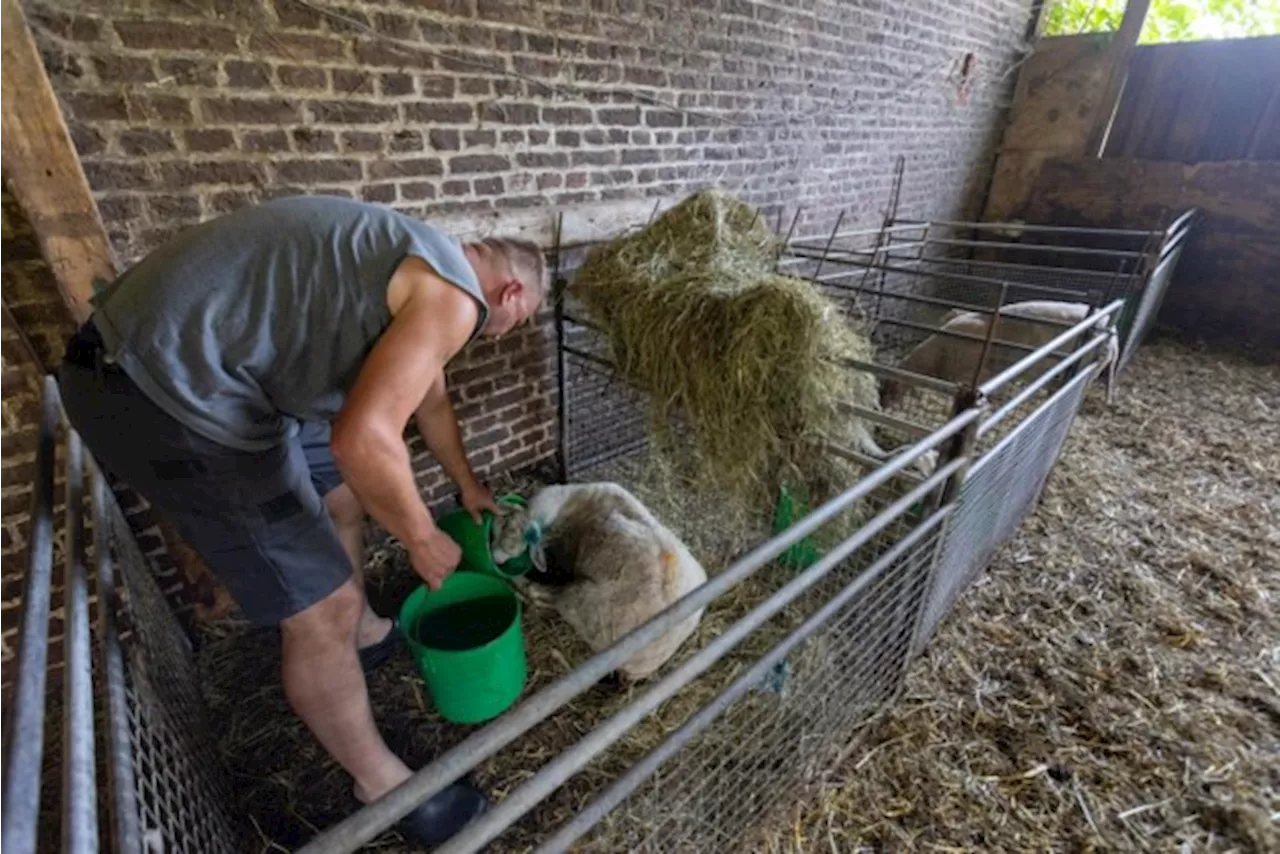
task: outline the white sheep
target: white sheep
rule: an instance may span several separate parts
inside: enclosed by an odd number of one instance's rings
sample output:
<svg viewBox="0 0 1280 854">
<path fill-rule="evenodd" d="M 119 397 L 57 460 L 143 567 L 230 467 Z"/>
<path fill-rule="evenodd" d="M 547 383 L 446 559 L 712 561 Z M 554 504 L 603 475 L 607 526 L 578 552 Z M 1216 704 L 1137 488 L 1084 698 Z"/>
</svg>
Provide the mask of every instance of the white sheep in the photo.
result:
<svg viewBox="0 0 1280 854">
<path fill-rule="evenodd" d="M 953 311 L 945 319 L 940 331 L 966 334 L 978 338 L 961 338 L 943 334 L 930 335 L 897 366 L 905 370 L 964 384 L 973 382 L 989 327 L 990 315 L 977 312 Z M 994 338 L 1035 348 L 1043 346 L 1088 316 L 1090 308 L 1087 304 L 1045 300 L 1012 303 L 1002 307 Z M 881 406 L 887 408 L 899 403 L 906 392 L 907 383 L 887 378 L 881 385 Z M 978 382 L 988 379 L 1009 362 L 1009 356 L 997 357 L 999 351 L 1009 352 L 1009 348 L 993 344 Z M 1111 370 L 1106 386 L 1107 403 L 1111 401 L 1113 374 L 1118 358 L 1118 341 L 1112 328 L 1103 364 Z M 1057 363 L 1047 359 L 1041 361 L 1027 376 L 1034 378 Z M 1022 358 L 1027 353 L 1019 351 L 1014 358 Z"/>
<path fill-rule="evenodd" d="M 541 542 L 533 551 L 536 565 L 545 572 L 548 566 L 568 576 L 567 583 L 557 586 L 521 580 L 533 603 L 552 606 L 595 652 L 604 649 L 706 581 L 705 571 L 680 540 L 656 519 L 644 505 L 619 484 L 603 482 L 552 486 L 540 490 L 525 507 L 499 517 L 493 552 L 494 561 L 502 563 L 524 550 L 530 525 L 540 532 Z M 699 609 L 638 652 L 617 669 L 623 677 L 633 681 L 646 678 L 658 670 L 696 629 L 704 611 Z"/>
</svg>

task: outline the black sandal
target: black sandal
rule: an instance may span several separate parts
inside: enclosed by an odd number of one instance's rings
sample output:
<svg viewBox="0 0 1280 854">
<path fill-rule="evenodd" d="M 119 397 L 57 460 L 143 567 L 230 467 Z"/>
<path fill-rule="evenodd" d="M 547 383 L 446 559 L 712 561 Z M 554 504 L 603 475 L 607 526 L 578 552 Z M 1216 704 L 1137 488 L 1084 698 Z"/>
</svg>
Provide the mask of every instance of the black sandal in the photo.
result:
<svg viewBox="0 0 1280 854">
<path fill-rule="evenodd" d="M 413 844 L 434 847 L 445 842 L 488 809 L 491 801 L 483 792 L 464 777 L 409 813 L 393 828 Z"/>
<path fill-rule="evenodd" d="M 359 659 L 363 670 L 366 676 L 371 675 L 393 658 L 407 651 L 408 647 L 405 638 L 397 621 L 393 619 L 391 628 L 381 641 L 358 650 Z"/>
</svg>

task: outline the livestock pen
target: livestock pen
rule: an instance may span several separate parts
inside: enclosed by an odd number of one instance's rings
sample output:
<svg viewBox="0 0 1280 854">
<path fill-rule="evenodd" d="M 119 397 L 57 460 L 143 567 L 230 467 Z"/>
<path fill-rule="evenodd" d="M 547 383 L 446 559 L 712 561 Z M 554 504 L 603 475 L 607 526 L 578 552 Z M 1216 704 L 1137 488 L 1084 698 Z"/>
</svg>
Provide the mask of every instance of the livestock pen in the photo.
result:
<svg viewBox="0 0 1280 854">
<path fill-rule="evenodd" d="M 1033 508 L 1125 304 L 1115 299 L 976 388 L 910 377 L 936 404 L 909 418 L 862 412 L 897 451 L 887 463 L 834 447 L 830 451 L 865 468 L 837 497 L 772 537 L 766 519 L 731 514 L 668 462 L 647 454 L 643 405 L 613 373 L 597 335 L 563 299 L 556 304 L 562 388 L 562 475 L 575 480 L 613 478 L 629 486 L 688 542 L 711 572 L 710 582 L 605 652 L 592 656 L 554 616 L 531 613 L 527 628 L 530 674 L 527 698 L 501 719 L 471 734 L 437 721 L 406 662 L 376 676 L 372 685 L 382 727 L 395 748 L 424 768 L 407 786 L 358 812 L 338 772 L 290 717 L 274 680 L 276 637 L 231 623 L 209 628 L 198 656 L 186 651 L 149 578 L 104 488 L 95 480 L 98 573 L 118 564 L 124 593 L 117 613 L 108 587 L 98 637 L 105 663 L 102 704 L 111 756 L 102 788 L 112 796 L 111 828 L 122 850 L 136 850 L 143 840 L 168 850 L 226 850 L 307 844 L 305 850 L 351 850 L 373 840 L 407 807 L 469 770 L 499 798 L 495 809 L 441 850 L 476 850 L 489 841 L 506 850 L 721 850 L 763 834 L 792 800 L 819 785 L 902 692 L 910 665 L 962 588 Z M 622 660 L 671 622 L 705 605 L 708 610 L 696 636 L 658 678 L 623 692 L 596 684 Z M 369 572 L 375 599 L 395 602 L 413 582 L 394 543 L 375 548 Z M 826 552 L 807 568 L 778 558 L 812 535 Z M 36 549 L 32 579 L 46 578 L 50 553 Z M 988 404 L 1002 389 L 1017 384 L 1016 406 Z M 1003 430 L 988 450 L 974 451 L 999 422 Z M 39 586 L 28 600 L 34 626 L 39 624 Z M 24 670 L 36 666 L 34 641 L 23 648 Z M 569 251 L 559 246 L 559 270 L 570 275 Z M 83 713 L 67 720 L 75 732 L 87 726 Z M 83 611 L 68 615 L 87 627 Z M 848 370 L 883 370 L 852 363 Z M 70 549 L 73 567 L 84 553 Z"/>
</svg>

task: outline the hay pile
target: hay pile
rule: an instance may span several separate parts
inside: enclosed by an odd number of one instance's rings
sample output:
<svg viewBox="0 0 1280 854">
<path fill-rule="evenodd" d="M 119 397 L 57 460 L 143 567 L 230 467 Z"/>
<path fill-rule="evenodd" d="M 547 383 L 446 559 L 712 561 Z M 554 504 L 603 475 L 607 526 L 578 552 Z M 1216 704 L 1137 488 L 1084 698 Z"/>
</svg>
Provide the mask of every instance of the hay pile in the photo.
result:
<svg viewBox="0 0 1280 854">
<path fill-rule="evenodd" d="M 822 494 L 843 475 L 823 452 L 823 437 L 855 447 L 854 432 L 862 427 L 838 409 L 840 400 L 876 407 L 878 398 L 874 377 L 840 366 L 841 358 L 871 359 L 872 349 L 865 334 L 853 328 L 835 305 L 804 280 L 777 274 L 774 269 L 782 242 L 752 208 L 712 189 L 694 194 L 636 234 L 618 239 L 593 250 L 575 276 L 570 291 L 608 338 L 613 359 L 622 377 L 644 394 L 651 409 L 653 434 L 666 449 L 674 446 L 672 426 L 677 418 L 687 429 L 693 464 L 701 476 L 748 503 L 757 503 L 784 479 L 797 480 Z"/>
</svg>

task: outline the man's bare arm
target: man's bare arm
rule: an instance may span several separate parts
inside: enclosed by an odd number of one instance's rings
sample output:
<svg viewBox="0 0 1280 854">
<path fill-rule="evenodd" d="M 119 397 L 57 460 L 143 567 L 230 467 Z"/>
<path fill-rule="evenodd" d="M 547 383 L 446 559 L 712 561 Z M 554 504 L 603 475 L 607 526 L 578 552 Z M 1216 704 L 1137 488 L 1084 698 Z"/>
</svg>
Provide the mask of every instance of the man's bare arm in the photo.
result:
<svg viewBox="0 0 1280 854">
<path fill-rule="evenodd" d="M 332 451 L 344 479 L 370 514 L 408 549 L 416 570 L 429 582 L 442 580 L 456 564 L 456 547 L 437 529 L 417 489 L 403 435 L 404 427 L 434 384 L 443 385 L 443 366 L 471 335 L 479 310 L 470 297 L 423 268 L 412 277 L 412 290 L 395 312 L 391 323 L 366 360 L 332 430 Z"/>
<path fill-rule="evenodd" d="M 430 387 L 416 414 L 417 425 L 428 447 L 446 473 L 458 486 L 462 494 L 464 506 L 474 514 L 483 506 L 496 511 L 491 495 L 480 485 L 469 463 L 457 418 L 448 395 L 446 384 L 443 379 Z"/>
</svg>

